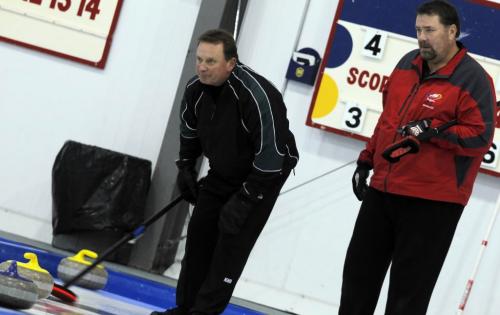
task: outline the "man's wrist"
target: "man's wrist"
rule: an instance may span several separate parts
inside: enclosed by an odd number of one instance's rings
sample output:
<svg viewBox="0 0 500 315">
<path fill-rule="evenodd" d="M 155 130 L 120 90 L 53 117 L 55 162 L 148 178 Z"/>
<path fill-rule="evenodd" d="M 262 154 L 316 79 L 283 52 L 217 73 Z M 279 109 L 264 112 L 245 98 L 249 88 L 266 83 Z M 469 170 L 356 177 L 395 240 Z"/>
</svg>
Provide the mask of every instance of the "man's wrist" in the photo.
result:
<svg viewBox="0 0 500 315">
<path fill-rule="evenodd" d="M 254 204 L 260 202 L 264 197 L 262 192 L 257 189 L 253 188 L 252 186 L 245 182 L 242 186 L 237 195 L 240 200 L 249 202 Z"/>
<path fill-rule="evenodd" d="M 357 162 L 357 166 L 358 168 L 362 168 L 367 170 L 371 170 L 373 167 L 370 162 L 359 160 Z"/>
</svg>

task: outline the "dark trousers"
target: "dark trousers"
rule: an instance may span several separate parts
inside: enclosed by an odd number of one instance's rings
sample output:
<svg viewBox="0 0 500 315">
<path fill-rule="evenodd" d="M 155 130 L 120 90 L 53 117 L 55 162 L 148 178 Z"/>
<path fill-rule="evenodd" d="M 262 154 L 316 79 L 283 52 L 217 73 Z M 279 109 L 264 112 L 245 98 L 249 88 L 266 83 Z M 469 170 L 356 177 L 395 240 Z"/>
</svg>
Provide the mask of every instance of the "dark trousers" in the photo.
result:
<svg viewBox="0 0 500 315">
<path fill-rule="evenodd" d="M 425 315 L 432 293 L 452 240 L 457 225 L 464 207 L 458 204 L 401 196 L 369 189 L 360 209 L 346 256 L 344 265 L 342 291 L 339 315 L 370 315 L 374 312 L 385 276 L 391 263 L 388 298 L 385 311 L 385 315 Z"/>
<path fill-rule="evenodd" d="M 199 194 L 198 199 L 188 226 L 186 246 L 176 293 L 177 305 L 186 310 L 200 312 L 204 314 L 219 314 L 223 312 L 229 302 L 236 284 L 242 272 L 250 253 L 268 218 L 289 172 L 287 172 L 276 178 L 269 191 L 264 194 L 264 198 L 250 214 L 239 234 L 233 235 L 219 233 L 218 224 L 220 210 L 233 193 L 242 186 L 227 182 L 223 179 L 209 173 Z"/>
</svg>

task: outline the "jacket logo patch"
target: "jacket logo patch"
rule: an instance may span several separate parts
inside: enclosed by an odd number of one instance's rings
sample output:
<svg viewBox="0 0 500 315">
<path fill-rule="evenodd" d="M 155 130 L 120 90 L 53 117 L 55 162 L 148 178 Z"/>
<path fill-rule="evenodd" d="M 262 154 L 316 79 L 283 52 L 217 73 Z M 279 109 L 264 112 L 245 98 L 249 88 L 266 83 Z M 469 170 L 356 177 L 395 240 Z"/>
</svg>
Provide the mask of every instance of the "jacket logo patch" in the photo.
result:
<svg viewBox="0 0 500 315">
<path fill-rule="evenodd" d="M 436 93 L 431 93 L 433 94 L 428 94 L 426 98 L 426 102 L 431 103 L 431 104 L 434 103 L 439 100 L 442 99 L 442 94 Z"/>
<path fill-rule="evenodd" d="M 422 106 L 430 109 L 434 109 L 434 105 L 437 105 L 437 102 L 443 98 L 442 94 L 438 93 L 428 93 L 425 98 L 425 100 Z"/>
</svg>

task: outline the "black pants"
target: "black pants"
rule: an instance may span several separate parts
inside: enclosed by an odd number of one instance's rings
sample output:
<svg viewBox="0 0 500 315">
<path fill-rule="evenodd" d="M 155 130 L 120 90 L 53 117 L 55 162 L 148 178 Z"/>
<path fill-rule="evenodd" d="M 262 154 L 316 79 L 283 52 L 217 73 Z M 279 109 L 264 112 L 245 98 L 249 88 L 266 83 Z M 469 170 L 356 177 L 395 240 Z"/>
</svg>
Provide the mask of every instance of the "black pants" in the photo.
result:
<svg viewBox="0 0 500 315">
<path fill-rule="evenodd" d="M 250 214 L 239 234 L 233 235 L 219 233 L 218 224 L 220 209 L 234 192 L 241 188 L 241 184 L 230 183 L 219 177 L 210 173 L 204 181 L 204 186 L 200 191 L 197 202 L 188 226 L 186 246 L 176 293 L 177 305 L 186 310 L 200 312 L 204 314 L 219 314 L 223 312 L 229 302 L 236 284 L 242 272 L 250 253 L 268 218 L 289 172 L 284 173 L 271 185 L 271 189 L 264 194 L 264 198 Z"/>
<path fill-rule="evenodd" d="M 384 193 L 370 188 L 360 209 L 346 256 L 344 265 L 342 291 L 339 315 L 370 315 L 374 312 L 388 267 L 392 263 L 390 274 L 388 298 L 385 311 L 385 315 L 425 315 L 432 293 L 452 240 L 457 225 L 464 207 L 460 204 L 427 200 Z"/>
</svg>

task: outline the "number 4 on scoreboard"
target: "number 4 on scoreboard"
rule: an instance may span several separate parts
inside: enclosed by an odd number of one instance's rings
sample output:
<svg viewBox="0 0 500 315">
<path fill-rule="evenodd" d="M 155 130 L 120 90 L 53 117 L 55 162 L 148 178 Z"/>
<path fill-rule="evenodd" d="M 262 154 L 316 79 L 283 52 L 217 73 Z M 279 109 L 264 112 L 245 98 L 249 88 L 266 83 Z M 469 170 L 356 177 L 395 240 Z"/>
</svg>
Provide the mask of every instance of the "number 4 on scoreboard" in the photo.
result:
<svg viewBox="0 0 500 315">
<path fill-rule="evenodd" d="M 377 59 L 381 60 L 384 54 L 385 45 L 387 37 L 387 33 L 379 30 L 373 29 L 367 29 L 364 41 L 362 53 L 365 56 Z"/>
</svg>

